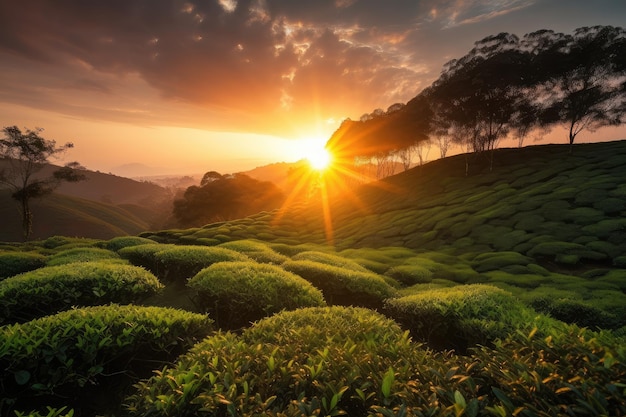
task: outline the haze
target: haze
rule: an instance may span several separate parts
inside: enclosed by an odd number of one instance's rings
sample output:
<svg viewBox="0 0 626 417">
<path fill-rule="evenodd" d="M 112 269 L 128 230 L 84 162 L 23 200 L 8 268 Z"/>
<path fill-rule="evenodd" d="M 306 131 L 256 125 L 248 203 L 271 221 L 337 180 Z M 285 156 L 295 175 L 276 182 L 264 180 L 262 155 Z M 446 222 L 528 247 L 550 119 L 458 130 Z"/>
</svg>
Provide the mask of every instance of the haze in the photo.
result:
<svg viewBox="0 0 626 417">
<path fill-rule="evenodd" d="M 146 0 L 102 2 L 29 0 L 0 2 L 0 122 L 2 126 L 43 127 L 45 138 L 76 144 L 67 160 L 78 160 L 89 169 L 129 176 L 196 173 L 208 171 L 232 172 L 280 161 L 292 162 L 305 157 L 312 147 L 323 145 L 342 120 L 410 99 L 437 78 L 444 63 L 467 52 L 476 40 L 504 31 L 520 35 L 543 28 L 567 33 L 580 26 L 607 25 L 622 26 L 626 19 L 626 2 L 619 0 L 530 0 L 472 1 L 400 0 L 396 1 L 356 0 L 295 1 L 281 0 L 212 0 L 204 1 Z M 605 129 L 580 141 L 626 138 L 623 129 Z"/>
</svg>

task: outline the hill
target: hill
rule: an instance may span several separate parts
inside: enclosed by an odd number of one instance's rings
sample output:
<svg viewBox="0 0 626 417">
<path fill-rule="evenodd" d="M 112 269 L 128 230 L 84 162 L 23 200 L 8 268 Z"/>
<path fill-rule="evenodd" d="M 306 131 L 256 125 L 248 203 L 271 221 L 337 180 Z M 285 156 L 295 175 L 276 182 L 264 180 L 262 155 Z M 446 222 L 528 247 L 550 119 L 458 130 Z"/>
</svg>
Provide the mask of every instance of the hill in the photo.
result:
<svg viewBox="0 0 626 417">
<path fill-rule="evenodd" d="M 102 239 L 109 239 L 115 236 L 132 235 L 139 233 L 149 227 L 149 222 L 135 215 L 132 210 L 122 208 L 118 206 L 55 193 L 40 199 L 33 200 L 31 204 L 34 218 L 32 239 L 41 239 L 56 235 Z M 0 241 L 22 241 L 21 218 L 16 205 L 11 199 L 8 191 L 0 189 L 0 201 L 7 202 L 0 205 L 0 215 L 3 220 L 3 225 L 0 229 Z"/>
<path fill-rule="evenodd" d="M 318 199 L 304 206 L 291 207 L 235 221 L 212 224 L 193 229 L 145 232 L 140 235 L 165 243 L 187 243 L 214 244 L 227 241 L 253 238 L 295 251 L 308 245 L 329 245 L 333 252 L 357 261 L 375 272 L 389 274 L 397 267 L 419 274 L 423 273 L 422 263 L 432 265 L 431 276 L 419 282 L 446 286 L 473 283 L 491 283 L 514 293 L 536 306 L 558 300 L 554 294 L 575 304 L 570 306 L 567 321 L 587 320 L 582 313 L 579 319 L 574 319 L 576 309 L 594 305 L 613 317 L 602 326 L 625 325 L 626 226 L 626 141 L 615 142 L 575 145 L 571 154 L 567 145 L 545 145 L 495 151 L 492 171 L 489 160 L 473 154 L 455 156 L 432 162 L 378 182 L 370 183 L 329 199 Z M 591 292 L 590 279 L 600 286 Z M 467 163 L 470 175 L 465 175 Z"/>
<path fill-rule="evenodd" d="M 566 145 L 497 150 L 493 166 L 479 155 L 462 155 L 440 160 L 389 178 L 334 195 L 236 220 L 181 230 L 160 230 L 105 241 L 56 237 L 19 244 L 0 244 L 0 322 L 0 338 L 9 347 L 0 355 L 1 381 L 9 401 L 0 402 L 2 415 L 29 409 L 61 416 L 70 409 L 81 415 L 195 415 L 199 414 L 266 415 L 624 415 L 626 409 L 622 387 L 626 372 L 626 353 L 623 348 L 626 332 L 626 188 L 626 141 L 575 146 L 572 155 Z M 51 390 L 41 394 L 43 383 Z"/>
</svg>

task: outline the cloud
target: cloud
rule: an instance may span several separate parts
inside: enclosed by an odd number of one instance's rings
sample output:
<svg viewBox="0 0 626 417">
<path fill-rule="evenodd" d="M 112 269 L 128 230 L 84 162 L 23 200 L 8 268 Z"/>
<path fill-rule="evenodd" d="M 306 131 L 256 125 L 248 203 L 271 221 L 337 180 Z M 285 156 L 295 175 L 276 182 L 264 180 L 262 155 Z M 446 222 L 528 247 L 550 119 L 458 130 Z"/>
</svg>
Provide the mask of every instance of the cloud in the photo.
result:
<svg viewBox="0 0 626 417">
<path fill-rule="evenodd" d="M 72 0 L 0 1 L 0 100 L 87 117 L 106 118 L 150 124 L 170 123 L 227 129 L 274 133 L 294 125 L 332 118 L 356 117 L 375 108 L 409 100 L 436 78 L 444 61 L 469 51 L 473 42 L 492 32 L 487 22 L 541 4 L 541 0 L 326 0 L 304 1 L 282 0 L 118 0 L 96 1 Z"/>
</svg>

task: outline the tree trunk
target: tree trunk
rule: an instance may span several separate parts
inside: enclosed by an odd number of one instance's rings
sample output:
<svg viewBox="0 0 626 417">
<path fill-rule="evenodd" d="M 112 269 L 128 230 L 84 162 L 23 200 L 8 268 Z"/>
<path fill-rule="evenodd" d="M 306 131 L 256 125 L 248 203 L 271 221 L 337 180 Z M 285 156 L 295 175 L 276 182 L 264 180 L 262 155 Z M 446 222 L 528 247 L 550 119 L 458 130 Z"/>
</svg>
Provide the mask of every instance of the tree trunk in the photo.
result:
<svg viewBox="0 0 626 417">
<path fill-rule="evenodd" d="M 27 241 L 32 233 L 32 212 L 29 205 L 29 200 L 27 196 L 22 196 L 20 200 L 21 206 L 22 221 L 22 225 L 24 240 Z"/>
</svg>

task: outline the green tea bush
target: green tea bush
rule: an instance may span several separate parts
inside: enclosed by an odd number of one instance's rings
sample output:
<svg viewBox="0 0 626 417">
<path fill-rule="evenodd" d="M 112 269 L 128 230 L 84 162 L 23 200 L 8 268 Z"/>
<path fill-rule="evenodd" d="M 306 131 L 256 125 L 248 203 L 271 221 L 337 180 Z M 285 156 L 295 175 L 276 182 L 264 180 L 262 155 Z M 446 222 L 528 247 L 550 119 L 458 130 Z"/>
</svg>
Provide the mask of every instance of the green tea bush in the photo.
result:
<svg viewBox="0 0 626 417">
<path fill-rule="evenodd" d="M 285 270 L 295 273 L 310 282 L 323 293 L 326 301 L 331 305 L 350 305 L 374 308 L 381 308 L 385 299 L 396 296 L 396 290 L 380 276 L 374 273 L 357 271 L 311 261 L 301 260 L 303 261 L 287 261 L 282 266 Z"/>
<path fill-rule="evenodd" d="M 247 240 L 239 240 L 220 244 L 219 247 L 239 252 L 244 254 L 257 262 L 264 263 L 269 263 L 279 265 L 289 259 L 288 257 L 275 251 L 268 245 L 263 242 L 245 239 Z"/>
<path fill-rule="evenodd" d="M 139 245 L 146 244 L 154 244 L 154 241 L 143 237 L 135 236 L 120 236 L 111 239 L 102 243 L 102 246 L 106 249 L 117 252 L 121 249 L 126 247 Z"/>
<path fill-rule="evenodd" d="M 273 265 L 259 264 L 252 262 L 224 262 L 214 264 L 198 273 L 187 284 L 198 292 L 198 304 L 205 309 L 221 328 L 233 329 L 248 325 L 254 321 L 283 310 L 291 310 L 302 307 L 321 306 L 325 305 L 322 293 L 308 282 L 302 278 Z"/>
<path fill-rule="evenodd" d="M 564 322 L 594 329 L 598 328 L 607 329 L 613 329 L 623 326 L 621 318 L 602 309 L 589 302 L 570 298 L 557 298 L 553 296 L 537 297 L 532 300 L 531 305 L 537 311 L 547 314 L 556 319 Z"/>
<path fill-rule="evenodd" d="M 330 253 L 326 253 L 318 251 L 304 251 L 292 256 L 292 260 L 297 261 L 311 261 L 357 271 L 368 272 L 368 270 L 354 261 L 338 255 Z"/>
<path fill-rule="evenodd" d="M 488 252 L 477 255 L 473 260 L 472 265 L 475 270 L 479 272 L 483 272 L 501 269 L 512 265 L 519 266 L 517 265 L 525 266 L 532 262 L 532 258 L 528 257 L 516 252 L 506 251 L 508 252 Z"/>
<path fill-rule="evenodd" d="M 484 411 L 480 415 L 507 416 L 626 416 L 626 393 L 623 388 L 626 377 L 626 352 L 623 347 L 624 340 L 607 333 L 596 333 L 574 326 L 562 327 L 547 337 L 541 337 L 532 330 L 529 334 L 513 333 L 501 342 L 497 342 L 494 348 L 484 347 L 474 350 L 471 357 L 476 363 L 472 373 L 473 380 L 482 387 L 478 392 L 484 395 L 481 407 Z"/>
<path fill-rule="evenodd" d="M 472 398 L 471 388 L 454 378 L 459 366 L 453 358 L 445 364 L 439 354 L 432 354 L 412 342 L 396 323 L 370 310 L 344 307 L 311 308 L 282 313 L 260 321 L 237 337 L 230 333 L 213 335 L 196 346 L 172 367 L 159 372 L 149 380 L 136 385 L 138 391 L 127 400 L 129 416 L 163 415 L 180 416 L 287 416 L 292 417 L 346 415 L 350 416 L 435 415 L 449 413 L 454 409 L 455 398 L 460 401 L 461 397 L 476 408 L 478 401 Z"/>
<path fill-rule="evenodd" d="M 454 349 L 464 353 L 468 348 L 475 345 L 492 343 L 495 339 L 504 337 L 509 333 L 525 326 L 532 320 L 534 313 L 526 307 L 509 293 L 501 289 L 487 285 L 477 284 L 436 289 L 398 298 L 386 300 L 385 313 L 410 330 L 412 335 L 419 340 L 423 340 L 436 349 Z"/>
<path fill-rule="evenodd" d="M 134 265 L 143 267 L 155 274 L 158 274 L 158 265 L 155 254 L 166 249 L 177 247 L 172 244 L 152 243 L 148 244 L 135 245 L 122 248 L 117 253 L 123 258 L 127 260 Z"/>
<path fill-rule="evenodd" d="M 165 281 L 172 282 L 185 282 L 203 269 L 215 263 L 227 261 L 245 261 L 250 259 L 246 256 L 233 250 L 217 247 L 211 247 L 182 245 L 170 247 L 158 252 L 154 253 L 154 257 L 157 268 L 157 276 Z"/>
<path fill-rule="evenodd" d="M 105 249 L 93 247 L 86 248 L 75 248 L 62 251 L 50 256 L 47 262 L 47 266 L 55 266 L 78 262 L 106 261 L 108 263 L 125 263 L 116 252 Z"/>
<path fill-rule="evenodd" d="M 432 281 L 433 275 L 432 271 L 418 264 L 412 264 L 408 265 L 401 265 L 395 266 L 386 271 L 384 274 L 394 279 L 407 286 L 423 283 L 428 283 Z"/>
<path fill-rule="evenodd" d="M 13 276 L 21 273 L 26 272 L 40 268 L 46 265 L 47 258 L 41 254 L 30 252 L 2 252 L 0 255 L 0 280 L 4 278 Z"/>
<path fill-rule="evenodd" d="M 73 306 L 90 306 L 114 302 L 126 304 L 139 301 L 148 296 L 157 292 L 162 286 L 154 275 L 142 268 L 129 265 L 114 264 L 99 262 L 84 262 L 41 268 L 0 281 L 0 322 L 21 322 L 71 308 Z"/>
<path fill-rule="evenodd" d="M 76 410 L 77 415 L 92 415 L 119 410 L 121 400 L 132 383 L 141 377 L 148 377 L 154 368 L 159 368 L 174 359 L 211 331 L 212 323 L 206 316 L 167 308 L 111 305 L 71 310 L 24 323 L 0 327 L 0 369 L 4 370 L 0 375 L 3 394 L 0 403 L 0 413 L 8 416 L 11 409 L 22 410 L 27 409 L 45 413 L 46 406 L 60 407 L 67 406 Z"/>
</svg>

